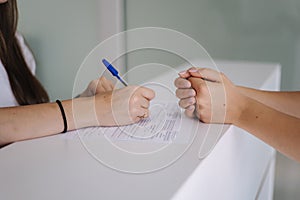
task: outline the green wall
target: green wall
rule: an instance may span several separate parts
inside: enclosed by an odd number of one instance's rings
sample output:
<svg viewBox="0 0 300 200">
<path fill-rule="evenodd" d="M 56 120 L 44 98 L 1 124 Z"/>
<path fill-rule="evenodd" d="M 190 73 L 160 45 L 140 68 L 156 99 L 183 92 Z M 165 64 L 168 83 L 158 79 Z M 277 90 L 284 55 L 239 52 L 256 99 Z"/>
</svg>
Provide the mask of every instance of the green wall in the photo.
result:
<svg viewBox="0 0 300 200">
<path fill-rule="evenodd" d="M 81 0 L 66 0 L 62 1 L 58 0 L 45 1 L 31 0 L 19 0 L 19 30 L 25 37 L 31 48 L 34 53 L 37 63 L 37 75 L 40 80 L 47 90 L 52 100 L 57 98 L 61 99 L 70 98 L 72 94 L 73 84 L 76 73 L 82 61 L 92 48 L 99 43 L 98 36 L 97 17 L 98 7 L 97 0 L 79 1 Z"/>
<path fill-rule="evenodd" d="M 126 25 L 127 29 L 149 26 L 155 26 L 168 28 L 177 30 L 188 35 L 198 41 L 209 53 L 213 59 L 243 60 L 263 62 L 275 62 L 282 64 L 282 89 L 300 89 L 300 80 L 298 77 L 300 74 L 300 48 L 299 43 L 300 23 L 300 5 L 299 1 L 288 0 L 286 1 L 262 0 L 159 0 L 126 0 Z M 144 63 L 156 61 L 169 65 L 179 64 L 180 60 L 175 60 L 168 55 L 159 54 L 158 52 L 150 52 L 149 51 L 131 53 L 128 59 L 128 64 L 129 68 Z"/>
<path fill-rule="evenodd" d="M 282 66 L 282 89 L 299 89 L 300 81 L 298 77 L 300 73 L 300 44 L 299 29 L 300 11 L 299 1 L 288 0 L 284 1 L 262 0 L 184 0 L 126 0 L 125 0 L 126 24 L 127 29 L 148 26 L 156 26 L 174 29 L 186 34 L 201 43 L 214 59 L 244 60 L 264 62 L 279 62 Z M 90 50 L 99 43 L 99 0 L 82 1 L 78 0 L 50 1 L 18 0 L 20 16 L 19 23 L 19 30 L 25 37 L 33 51 L 37 61 L 37 75 L 50 94 L 51 99 L 62 98 L 71 98 L 74 78 L 81 63 Z M 165 52 L 147 50 L 140 52 L 131 53 L 128 57 L 128 69 L 136 65 L 149 62 L 156 62 L 173 66 L 179 64 L 183 61 Z"/>
</svg>

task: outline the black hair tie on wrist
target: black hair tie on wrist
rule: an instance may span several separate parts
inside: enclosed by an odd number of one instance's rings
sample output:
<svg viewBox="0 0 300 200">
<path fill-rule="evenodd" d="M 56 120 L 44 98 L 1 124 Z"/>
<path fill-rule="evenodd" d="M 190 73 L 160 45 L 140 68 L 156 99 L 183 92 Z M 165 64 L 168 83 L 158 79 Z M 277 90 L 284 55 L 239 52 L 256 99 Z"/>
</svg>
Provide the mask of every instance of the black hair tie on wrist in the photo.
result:
<svg viewBox="0 0 300 200">
<path fill-rule="evenodd" d="M 64 124 L 64 130 L 60 133 L 66 133 L 67 131 L 67 121 L 64 109 L 60 100 L 56 100 L 56 102 L 58 105 L 60 109 Z"/>
</svg>

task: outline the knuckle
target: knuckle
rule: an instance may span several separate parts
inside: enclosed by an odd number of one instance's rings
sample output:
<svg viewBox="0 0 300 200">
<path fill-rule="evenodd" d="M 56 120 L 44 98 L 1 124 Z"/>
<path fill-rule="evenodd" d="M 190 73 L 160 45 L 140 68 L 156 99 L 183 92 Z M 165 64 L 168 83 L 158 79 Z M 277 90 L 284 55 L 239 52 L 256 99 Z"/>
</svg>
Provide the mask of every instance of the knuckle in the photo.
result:
<svg viewBox="0 0 300 200">
<path fill-rule="evenodd" d="M 191 96 L 195 96 L 196 95 L 196 91 L 193 89 L 191 89 L 190 88 L 189 93 Z"/>
<path fill-rule="evenodd" d="M 131 99 L 130 103 L 133 103 L 131 104 L 136 105 L 139 101 L 139 100 L 138 96 L 133 96 Z"/>
<path fill-rule="evenodd" d="M 182 100 L 179 101 L 179 106 L 183 108 L 184 108 L 184 101 Z"/>
<path fill-rule="evenodd" d="M 193 111 L 189 110 L 185 110 L 185 115 L 189 117 L 193 117 Z"/>
<path fill-rule="evenodd" d="M 153 99 L 155 96 L 155 91 L 151 89 L 150 90 L 152 94 Z"/>
<path fill-rule="evenodd" d="M 174 82 L 174 84 L 177 88 L 178 87 L 178 83 L 180 78 L 176 78 Z"/>
<path fill-rule="evenodd" d="M 176 87 L 179 88 L 189 88 L 190 86 L 190 82 L 187 80 L 182 78 L 178 78 L 176 81 Z"/>
<path fill-rule="evenodd" d="M 177 89 L 175 93 L 176 95 L 176 97 L 180 98 L 181 96 L 181 90 L 179 89 Z"/>
<path fill-rule="evenodd" d="M 155 97 L 155 93 L 154 90 L 153 90 L 149 88 L 144 88 L 145 90 L 145 95 L 146 97 L 151 99 Z"/>
<path fill-rule="evenodd" d="M 190 97 L 192 98 L 189 98 L 189 102 L 191 105 L 196 103 L 196 99 L 194 97 Z"/>
</svg>

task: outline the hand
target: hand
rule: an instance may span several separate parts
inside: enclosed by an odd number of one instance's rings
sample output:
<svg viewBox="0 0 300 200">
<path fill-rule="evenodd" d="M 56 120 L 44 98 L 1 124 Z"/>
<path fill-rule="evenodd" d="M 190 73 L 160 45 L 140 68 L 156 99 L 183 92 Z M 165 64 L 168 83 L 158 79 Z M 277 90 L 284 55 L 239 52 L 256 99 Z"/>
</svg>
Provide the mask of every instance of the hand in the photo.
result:
<svg viewBox="0 0 300 200">
<path fill-rule="evenodd" d="M 192 68 L 179 74 L 182 77 L 175 79 L 175 84 L 178 88 L 176 93 L 180 95 L 176 95 L 180 98 L 180 106 L 188 108 L 194 105 L 186 103 L 186 104 L 183 103 L 185 99 L 183 94 L 185 94 L 193 88 L 196 94 L 195 99 L 196 103 L 193 111 L 187 109 L 186 112 L 189 116 L 193 113 L 202 121 L 208 123 L 233 123 L 239 116 L 242 109 L 244 96 L 238 92 L 238 90 L 235 86 L 225 75 L 214 70 L 208 69 L 200 69 Z M 186 87 L 189 86 L 186 81 L 189 81 L 191 85 L 191 88 Z"/>
<path fill-rule="evenodd" d="M 102 76 L 98 79 L 96 79 L 90 82 L 87 88 L 83 93 L 78 96 L 81 97 L 90 97 L 95 95 L 98 94 L 110 91 L 112 91 L 114 87 L 113 83 L 109 80 L 107 79 L 103 76 Z"/>
<path fill-rule="evenodd" d="M 188 117 L 192 117 L 196 116 L 194 115 L 196 99 L 196 92 L 191 86 L 191 82 L 184 78 L 184 76 L 176 79 L 174 83 L 177 88 L 178 88 L 176 91 L 176 96 L 180 99 L 179 104 L 179 106 L 185 109 L 185 113 Z M 188 77 L 190 76 L 188 73 Z"/>
<path fill-rule="evenodd" d="M 176 91 L 176 96 L 180 99 L 179 104 L 179 106 L 185 109 L 185 113 L 188 117 L 192 117 L 196 116 L 195 113 L 196 93 L 195 89 L 191 87 L 191 82 L 187 79 L 192 76 L 191 75 L 189 71 L 197 70 L 197 68 L 193 67 L 189 69 L 181 72 L 179 74 L 180 77 L 177 78 L 174 83 L 177 88 L 178 88 Z"/>
<path fill-rule="evenodd" d="M 107 92 L 102 94 L 96 95 L 96 112 L 98 119 L 99 125 L 104 126 L 115 126 L 115 125 L 119 126 L 131 124 L 140 121 L 140 120 L 149 116 L 149 109 L 150 101 L 154 98 L 155 94 L 153 90 L 143 87 L 133 86 L 129 86 L 124 88 L 116 90 L 112 92 Z"/>
</svg>

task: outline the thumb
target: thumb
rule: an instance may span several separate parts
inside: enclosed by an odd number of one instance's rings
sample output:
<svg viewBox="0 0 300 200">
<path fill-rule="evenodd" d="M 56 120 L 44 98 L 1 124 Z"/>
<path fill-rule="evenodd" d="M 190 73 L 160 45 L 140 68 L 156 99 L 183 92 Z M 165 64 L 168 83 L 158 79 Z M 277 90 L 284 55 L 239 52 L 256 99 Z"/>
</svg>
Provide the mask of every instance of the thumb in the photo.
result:
<svg viewBox="0 0 300 200">
<path fill-rule="evenodd" d="M 189 72 L 192 75 L 190 76 L 201 78 L 207 81 L 216 82 L 222 82 L 222 77 L 221 73 L 215 70 L 207 68 L 200 68 L 198 69 L 190 69 Z"/>
<path fill-rule="evenodd" d="M 191 84 L 191 87 L 195 89 L 197 91 L 200 89 L 201 85 L 205 83 L 205 80 L 204 80 L 200 78 L 195 77 L 191 77 L 187 80 L 189 80 Z"/>
</svg>

